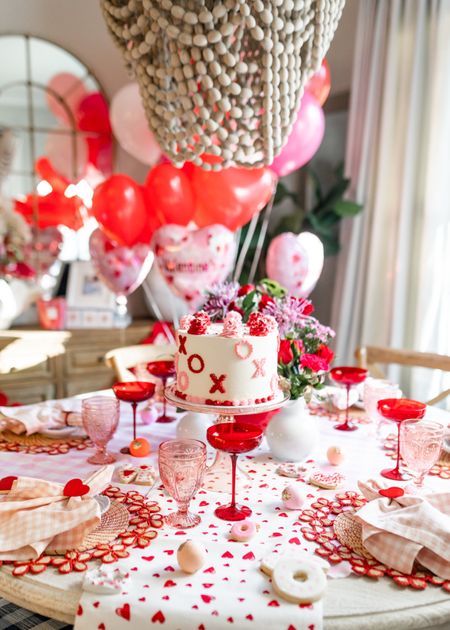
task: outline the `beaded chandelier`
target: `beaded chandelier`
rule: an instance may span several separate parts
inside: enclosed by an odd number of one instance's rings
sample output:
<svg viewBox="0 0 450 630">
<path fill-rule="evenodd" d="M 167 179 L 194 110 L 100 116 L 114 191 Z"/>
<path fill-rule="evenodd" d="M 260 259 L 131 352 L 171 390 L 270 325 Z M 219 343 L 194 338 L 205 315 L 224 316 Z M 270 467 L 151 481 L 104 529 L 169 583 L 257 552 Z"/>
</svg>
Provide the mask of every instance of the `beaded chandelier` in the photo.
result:
<svg viewBox="0 0 450 630">
<path fill-rule="evenodd" d="M 228 166 L 257 167 L 270 164 L 285 144 L 294 123 L 305 84 L 318 68 L 330 45 L 346 0 L 101 0 L 105 20 L 110 31 L 137 80 L 150 127 L 164 152 L 176 166 L 182 166 L 186 160 L 206 169 L 219 170 Z"/>
</svg>

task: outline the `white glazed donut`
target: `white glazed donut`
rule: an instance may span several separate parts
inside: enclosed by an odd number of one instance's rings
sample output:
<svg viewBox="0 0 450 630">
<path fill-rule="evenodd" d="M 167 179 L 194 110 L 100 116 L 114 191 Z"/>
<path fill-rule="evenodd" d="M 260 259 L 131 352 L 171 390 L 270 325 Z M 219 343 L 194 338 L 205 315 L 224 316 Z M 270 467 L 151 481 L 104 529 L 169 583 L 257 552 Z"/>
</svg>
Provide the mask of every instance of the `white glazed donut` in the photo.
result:
<svg viewBox="0 0 450 630">
<path fill-rule="evenodd" d="M 249 520 L 245 520 L 243 521 L 234 523 L 230 531 L 230 539 L 240 542 L 246 542 L 250 540 L 257 532 L 257 525 L 253 521 Z"/>
<path fill-rule="evenodd" d="M 276 593 L 285 600 L 298 604 L 315 602 L 321 599 L 325 593 L 327 584 L 327 579 L 322 569 L 317 562 L 310 560 L 300 560 L 293 558 L 285 558 L 277 562 L 272 573 L 272 586 Z"/>
<path fill-rule="evenodd" d="M 272 552 L 264 557 L 261 561 L 260 568 L 266 575 L 271 576 L 276 564 L 283 559 L 294 559 L 300 561 L 305 560 L 317 563 L 322 569 L 326 573 L 330 570 L 330 565 L 328 561 L 318 556 L 316 557 L 310 552 L 302 550 L 295 550 L 297 551 Z"/>
</svg>

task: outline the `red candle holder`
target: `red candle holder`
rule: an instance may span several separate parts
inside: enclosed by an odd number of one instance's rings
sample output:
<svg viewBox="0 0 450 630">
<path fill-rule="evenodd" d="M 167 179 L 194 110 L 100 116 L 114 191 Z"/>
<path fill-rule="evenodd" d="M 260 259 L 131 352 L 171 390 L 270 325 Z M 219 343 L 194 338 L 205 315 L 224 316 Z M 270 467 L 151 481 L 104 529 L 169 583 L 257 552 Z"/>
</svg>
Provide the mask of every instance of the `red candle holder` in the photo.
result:
<svg viewBox="0 0 450 630">
<path fill-rule="evenodd" d="M 252 510 L 247 506 L 241 506 L 236 504 L 236 467 L 238 454 L 248 452 L 259 446 L 262 439 L 263 433 L 262 429 L 250 424 L 238 422 L 226 422 L 213 425 L 207 429 L 207 438 L 210 444 L 218 450 L 226 452 L 230 454 L 232 463 L 232 496 L 231 503 L 226 505 L 220 505 L 215 511 L 215 515 L 222 520 L 231 521 L 237 521 L 242 520 L 248 517 L 252 514 Z"/>
<path fill-rule="evenodd" d="M 334 426 L 335 430 L 346 431 L 355 431 L 358 427 L 354 424 L 349 422 L 349 408 L 350 390 L 352 386 L 363 382 L 366 378 L 368 374 L 368 370 L 361 368 L 350 366 L 334 367 L 330 372 L 330 376 L 332 380 L 341 385 L 344 385 L 346 389 L 346 408 L 345 421 Z"/>
<path fill-rule="evenodd" d="M 156 420 L 156 422 L 163 423 L 169 423 L 175 421 L 176 417 L 167 414 L 167 403 L 165 395 L 165 392 L 168 379 L 174 377 L 176 373 L 175 366 L 175 362 L 172 360 L 158 360 L 147 363 L 146 368 L 149 373 L 153 376 L 161 379 L 163 386 L 163 412 Z"/>
<path fill-rule="evenodd" d="M 414 400 L 390 398 L 378 401 L 377 408 L 379 413 L 385 418 L 397 422 L 398 437 L 396 466 L 392 469 L 383 469 L 380 474 L 386 478 L 399 481 L 405 481 L 411 478 L 400 470 L 400 446 L 401 434 L 400 427 L 402 422 L 406 420 L 418 420 L 424 417 L 426 410 L 426 404 Z"/>
<path fill-rule="evenodd" d="M 136 381 L 131 381 L 129 382 L 119 382 L 114 384 L 112 388 L 117 399 L 121 401 L 131 403 L 133 414 L 133 440 L 136 440 L 136 412 L 138 403 L 143 402 L 149 399 L 153 396 L 155 389 L 155 384 L 150 382 Z M 121 448 L 120 452 L 126 454 L 130 453 L 129 446 Z"/>
</svg>

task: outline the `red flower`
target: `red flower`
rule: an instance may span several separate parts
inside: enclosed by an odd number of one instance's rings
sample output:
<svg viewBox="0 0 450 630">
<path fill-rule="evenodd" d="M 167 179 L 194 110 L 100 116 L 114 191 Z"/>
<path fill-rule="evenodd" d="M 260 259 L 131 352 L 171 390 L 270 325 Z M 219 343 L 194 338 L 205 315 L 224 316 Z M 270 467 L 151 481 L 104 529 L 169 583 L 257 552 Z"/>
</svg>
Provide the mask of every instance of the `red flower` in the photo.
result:
<svg viewBox="0 0 450 630">
<path fill-rule="evenodd" d="M 239 288 L 237 295 L 240 297 L 247 295 L 249 293 L 255 289 L 255 286 L 252 284 L 245 284 Z"/>
<path fill-rule="evenodd" d="M 199 311 L 194 314 L 194 318 L 191 322 L 188 331 L 188 333 L 196 335 L 206 334 L 208 328 L 211 322 L 209 315 L 204 311 Z"/>
<path fill-rule="evenodd" d="M 303 309 L 303 315 L 306 316 L 310 315 L 311 314 L 314 312 L 314 307 L 312 303 L 306 300 L 304 301 L 306 302 Z"/>
<path fill-rule="evenodd" d="M 239 308 L 233 300 L 228 306 L 228 309 L 227 307 L 228 312 L 233 311 L 237 312 L 242 316 L 244 315 L 244 311 L 240 307 Z"/>
<path fill-rule="evenodd" d="M 324 359 L 315 354 L 310 354 L 306 353 L 301 356 L 300 361 L 302 367 L 310 369 L 315 372 L 324 371 L 328 371 L 329 367 L 328 362 Z"/>
<path fill-rule="evenodd" d="M 248 324 L 250 335 L 257 336 L 266 336 L 275 326 L 274 320 L 270 316 L 266 316 L 258 312 L 253 312 L 255 313 L 251 313 L 248 319 Z"/>
<path fill-rule="evenodd" d="M 318 349 L 316 354 L 321 358 L 330 363 L 332 362 L 334 358 L 334 354 L 332 350 L 327 346 L 325 344 L 321 344 Z"/>
<path fill-rule="evenodd" d="M 285 339 L 281 339 L 278 354 L 278 361 L 284 364 L 289 364 L 293 359 L 293 352 L 291 346 L 291 340 Z"/>
<path fill-rule="evenodd" d="M 267 305 L 274 302 L 274 299 L 270 296 L 266 294 L 263 294 L 261 297 L 258 308 L 259 308 L 260 311 L 264 309 Z"/>
</svg>

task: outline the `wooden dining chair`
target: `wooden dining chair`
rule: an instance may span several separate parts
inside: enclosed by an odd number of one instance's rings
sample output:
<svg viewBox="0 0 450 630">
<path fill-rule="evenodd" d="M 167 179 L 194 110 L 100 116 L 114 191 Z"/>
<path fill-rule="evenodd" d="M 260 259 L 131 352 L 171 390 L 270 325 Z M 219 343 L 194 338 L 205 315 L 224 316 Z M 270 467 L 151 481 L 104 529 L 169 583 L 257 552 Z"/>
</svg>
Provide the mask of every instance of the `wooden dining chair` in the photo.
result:
<svg viewBox="0 0 450 630">
<path fill-rule="evenodd" d="M 417 367 L 441 370 L 441 371 L 450 372 L 450 356 L 406 350 L 372 346 L 364 346 L 356 348 L 355 355 L 358 366 L 369 369 L 371 375 L 377 378 L 385 378 L 385 375 L 379 365 L 385 365 L 392 364 L 413 367 Z M 440 393 L 428 402 L 429 405 L 436 404 L 450 394 L 450 389 L 446 389 Z"/>
<path fill-rule="evenodd" d="M 117 348 L 110 350 L 105 356 L 105 363 L 114 370 L 115 376 L 118 381 L 128 381 L 137 380 L 137 377 L 128 369 L 154 360 L 162 360 L 172 358 L 176 350 L 175 345 L 171 344 L 163 345 L 145 344 Z"/>
</svg>

